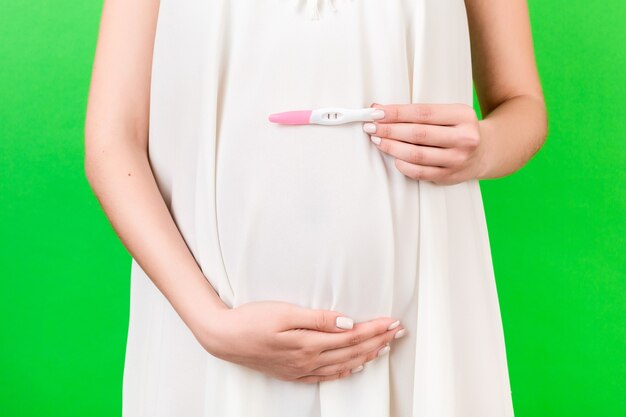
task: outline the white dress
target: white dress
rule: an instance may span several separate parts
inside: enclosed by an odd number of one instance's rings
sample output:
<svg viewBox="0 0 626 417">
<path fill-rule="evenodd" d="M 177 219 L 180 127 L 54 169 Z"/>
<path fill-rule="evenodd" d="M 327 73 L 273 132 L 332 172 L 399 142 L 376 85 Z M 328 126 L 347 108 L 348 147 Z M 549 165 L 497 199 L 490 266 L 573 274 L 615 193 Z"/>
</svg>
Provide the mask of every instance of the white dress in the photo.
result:
<svg viewBox="0 0 626 417">
<path fill-rule="evenodd" d="M 230 308 L 255 300 L 284 300 L 306 307 L 338 310 L 358 321 L 384 316 L 399 318 L 408 335 L 391 343 L 391 353 L 367 363 L 363 371 L 343 379 L 313 384 L 280 381 L 248 368 L 213 357 L 203 349 L 137 263 L 132 261 L 130 315 L 123 385 L 123 415 L 131 417 L 512 417 L 513 413 L 501 319 L 480 190 L 477 180 L 446 187 L 410 179 L 395 168 L 393 157 L 376 149 L 360 124 L 291 126 L 268 123 L 269 113 L 325 107 L 367 107 L 374 102 L 383 104 L 420 102 L 472 104 L 472 75 L 467 21 L 464 0 L 161 0 L 154 52 L 152 80 L 149 155 L 161 192 L 184 238 L 208 280 Z"/>
</svg>

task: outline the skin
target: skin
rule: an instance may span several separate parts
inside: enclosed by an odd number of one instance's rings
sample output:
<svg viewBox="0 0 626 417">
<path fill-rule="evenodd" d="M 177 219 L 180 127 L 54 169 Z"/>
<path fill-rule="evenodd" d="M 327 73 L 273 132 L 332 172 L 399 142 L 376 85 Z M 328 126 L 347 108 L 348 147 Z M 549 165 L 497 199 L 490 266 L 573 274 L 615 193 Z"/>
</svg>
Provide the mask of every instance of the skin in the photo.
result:
<svg viewBox="0 0 626 417">
<path fill-rule="evenodd" d="M 346 315 L 337 311 L 311 309 L 280 301 L 258 301 L 230 308 L 224 304 L 200 269 L 178 229 L 161 195 L 151 169 L 147 150 L 152 53 L 159 3 L 155 0 L 105 0 L 103 8 L 90 88 L 85 126 L 85 171 L 87 179 L 110 222 L 126 248 L 172 305 L 206 351 L 217 357 L 254 369 L 282 380 L 309 383 L 348 377 L 362 365 L 389 351 L 388 344 L 407 332 L 401 324 L 388 328 L 397 318 L 379 317 L 353 324 L 351 328 L 337 328 L 336 319 Z M 396 158 L 396 167 L 410 177 L 442 183 L 455 183 L 471 178 L 488 178 L 501 176 L 519 169 L 541 146 L 546 130 L 545 111 L 535 67 L 525 2 L 520 1 L 502 2 L 484 0 L 467 0 L 477 92 L 486 118 L 478 123 L 469 107 L 457 104 L 443 105 L 373 105 L 385 111 L 385 117 L 374 123 L 377 136 L 383 138 L 377 148 Z"/>
<path fill-rule="evenodd" d="M 470 32 L 473 78 L 484 119 L 479 121 L 472 107 L 461 103 L 439 104 L 426 103 L 381 105 L 376 103 L 370 105 L 384 111 L 385 117 L 372 123 L 364 123 L 363 127 L 379 150 L 394 157 L 395 167 L 411 179 L 430 181 L 441 185 L 452 185 L 471 179 L 485 179 L 503 177 L 516 171 L 526 164 L 545 142 L 548 124 L 545 103 L 536 66 L 526 0 L 515 0 L 504 2 L 492 0 L 465 0 Z"/>
</svg>

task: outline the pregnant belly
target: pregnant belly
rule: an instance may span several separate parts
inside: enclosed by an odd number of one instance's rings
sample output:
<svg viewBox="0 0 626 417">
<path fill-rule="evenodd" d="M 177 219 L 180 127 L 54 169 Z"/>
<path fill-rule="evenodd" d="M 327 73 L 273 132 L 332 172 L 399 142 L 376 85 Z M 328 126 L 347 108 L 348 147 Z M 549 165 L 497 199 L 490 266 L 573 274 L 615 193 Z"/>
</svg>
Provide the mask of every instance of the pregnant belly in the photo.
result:
<svg viewBox="0 0 626 417">
<path fill-rule="evenodd" d="M 217 218 L 219 238 L 224 264 L 234 295 L 234 306 L 257 300 L 281 300 L 312 308 L 334 309 L 362 320 L 389 313 L 394 297 L 394 288 L 404 265 L 415 266 L 417 252 L 403 256 L 399 247 L 408 239 L 417 239 L 417 187 L 395 169 L 392 158 L 375 149 L 358 124 L 332 127 L 306 126 L 252 140 L 247 135 L 223 136 L 220 141 L 217 168 Z M 398 285 L 412 286 L 411 281 Z"/>
</svg>

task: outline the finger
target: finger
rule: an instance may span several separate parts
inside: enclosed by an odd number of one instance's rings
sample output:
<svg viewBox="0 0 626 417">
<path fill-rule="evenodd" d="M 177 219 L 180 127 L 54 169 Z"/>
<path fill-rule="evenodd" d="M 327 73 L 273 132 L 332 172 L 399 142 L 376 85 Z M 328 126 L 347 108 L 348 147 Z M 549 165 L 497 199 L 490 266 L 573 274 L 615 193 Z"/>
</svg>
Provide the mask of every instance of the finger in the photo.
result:
<svg viewBox="0 0 626 417">
<path fill-rule="evenodd" d="M 354 321 L 340 312 L 330 310 L 312 309 L 296 306 L 294 305 L 290 311 L 286 323 L 287 327 L 282 330 L 290 330 L 296 328 L 301 328 L 325 332 L 344 332 L 353 328 Z"/>
<path fill-rule="evenodd" d="M 381 123 L 396 123 L 400 122 L 417 123 L 444 125 L 455 125 L 462 122 L 470 121 L 477 117 L 475 112 L 472 107 L 462 103 L 441 104 L 425 103 L 413 103 L 409 104 L 395 104 L 383 105 L 377 104 L 373 106 L 384 111 L 385 117 L 377 121 Z"/>
<path fill-rule="evenodd" d="M 364 352 L 356 356 L 352 359 L 336 364 L 321 366 L 310 371 L 310 375 L 321 376 L 331 376 L 339 374 L 345 374 L 347 370 L 351 373 L 356 373 L 362 371 L 367 363 L 389 353 L 391 348 L 389 339 L 388 341 L 376 344 L 375 348 Z M 404 336 L 405 329 L 397 329 L 395 333 L 401 336 Z"/>
<path fill-rule="evenodd" d="M 363 322 L 357 323 L 352 330 L 346 331 L 342 333 L 334 332 L 323 332 L 306 329 L 292 329 L 285 331 L 279 333 L 279 344 L 288 349 L 296 349 L 300 350 L 305 349 L 318 355 L 327 350 L 337 349 L 342 347 L 353 346 L 398 327 L 401 322 L 392 318 L 381 318 Z M 339 334 L 345 334 L 343 338 L 338 337 Z"/>
<path fill-rule="evenodd" d="M 308 335 L 307 345 L 313 347 L 321 352 L 328 350 L 357 345 L 366 340 L 388 331 L 390 326 L 394 328 L 399 326 L 399 320 L 391 318 L 380 318 L 355 324 L 354 329 L 340 333 L 317 333 Z"/>
<path fill-rule="evenodd" d="M 328 376 L 338 374 L 342 374 L 347 371 L 354 373 L 359 372 L 364 369 L 365 365 L 369 362 L 390 352 L 390 344 L 385 344 L 381 346 L 378 346 L 373 350 L 364 353 L 353 359 L 340 363 L 326 366 L 322 366 L 310 371 L 310 375 L 319 376 Z"/>
<path fill-rule="evenodd" d="M 454 127 L 413 123 L 387 123 L 369 122 L 363 124 L 363 130 L 373 136 L 398 140 L 409 143 L 448 148 L 458 146 L 460 134 L 459 130 Z"/>
<path fill-rule="evenodd" d="M 457 165 L 461 162 L 459 154 L 456 150 L 447 148 L 441 148 L 417 145 L 390 139 L 382 139 L 375 147 L 386 153 L 409 163 L 427 166 L 442 167 L 448 167 Z"/>
<path fill-rule="evenodd" d="M 390 344 L 391 339 L 404 336 L 406 329 L 399 327 L 389 331 L 390 336 L 385 335 L 385 338 L 377 338 L 377 343 L 367 345 L 370 347 L 374 346 L 374 349 L 365 350 L 364 352 L 354 356 L 350 359 L 335 364 L 319 366 L 311 371 L 307 375 L 297 378 L 298 381 L 307 382 L 316 382 L 341 378 L 362 371 L 366 363 L 371 361 L 388 353 L 391 349 Z"/>
<path fill-rule="evenodd" d="M 448 168 L 418 165 L 407 162 L 400 159 L 396 158 L 394 162 L 397 169 L 402 173 L 408 177 L 415 180 L 431 181 L 437 183 L 441 182 L 450 173 Z"/>
<path fill-rule="evenodd" d="M 322 366 L 311 371 L 308 376 L 325 376 L 340 375 L 347 372 L 352 373 L 357 373 L 364 369 L 366 363 L 377 357 L 377 352 L 369 352 L 354 359 L 342 363 L 325 366 Z M 376 350 L 381 352 L 381 349 Z"/>
<path fill-rule="evenodd" d="M 328 375 L 321 375 L 323 376 L 315 375 L 308 375 L 301 377 L 297 378 L 293 381 L 297 382 L 310 383 L 315 383 L 319 382 L 328 381 L 344 378 L 352 374 L 350 370 L 346 370 L 346 371 L 340 374 Z"/>
<path fill-rule="evenodd" d="M 352 361 L 358 358 L 363 358 L 372 352 L 378 352 L 384 346 L 395 340 L 398 334 L 398 338 L 406 335 L 406 329 L 399 326 L 380 335 L 366 340 L 358 345 L 325 351 L 320 354 L 316 361 L 317 367 L 330 366 L 338 366 L 346 362 Z M 369 360 L 373 359 L 375 355 L 369 358 Z"/>
</svg>

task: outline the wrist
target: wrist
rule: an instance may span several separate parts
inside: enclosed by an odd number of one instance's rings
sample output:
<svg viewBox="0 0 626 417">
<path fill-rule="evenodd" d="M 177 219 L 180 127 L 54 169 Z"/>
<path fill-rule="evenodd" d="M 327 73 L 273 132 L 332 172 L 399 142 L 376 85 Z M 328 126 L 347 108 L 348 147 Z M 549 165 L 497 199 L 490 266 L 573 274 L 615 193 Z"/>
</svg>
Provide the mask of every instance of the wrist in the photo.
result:
<svg viewBox="0 0 626 417">
<path fill-rule="evenodd" d="M 493 148 L 491 144 L 494 138 L 492 129 L 488 119 L 483 119 L 478 121 L 478 125 L 480 140 L 477 163 L 477 169 L 476 179 L 480 180 L 483 179 L 489 179 L 493 178 L 492 171 L 492 159 L 489 150 Z"/>
<path fill-rule="evenodd" d="M 224 327 L 228 320 L 228 314 L 233 310 L 222 303 L 218 306 L 213 306 L 203 309 L 194 315 L 189 327 L 208 353 L 216 356 L 220 349 L 221 344 L 220 339 L 225 334 Z"/>
<path fill-rule="evenodd" d="M 195 336 L 204 344 L 205 341 L 211 342 L 217 331 L 220 322 L 223 322 L 225 313 L 231 310 L 224 302 L 213 288 L 203 276 L 203 287 L 194 291 L 185 293 L 185 297 L 180 297 L 176 299 L 176 309 L 180 317 Z"/>
</svg>

